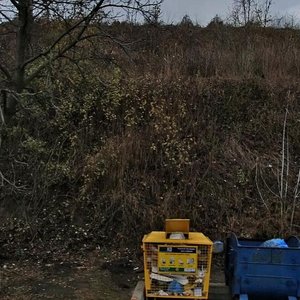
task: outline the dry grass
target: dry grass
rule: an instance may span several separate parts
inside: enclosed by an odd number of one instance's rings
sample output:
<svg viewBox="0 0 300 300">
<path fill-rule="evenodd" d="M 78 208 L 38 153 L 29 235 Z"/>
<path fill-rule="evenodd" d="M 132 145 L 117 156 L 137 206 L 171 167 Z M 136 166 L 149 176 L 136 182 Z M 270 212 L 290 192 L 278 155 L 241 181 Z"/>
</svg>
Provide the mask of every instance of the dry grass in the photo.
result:
<svg viewBox="0 0 300 300">
<path fill-rule="evenodd" d="M 85 76 L 66 60 L 51 69 L 50 84 L 42 78 L 36 82 L 35 89 L 52 91 L 26 100 L 16 119 L 16 126 L 6 132 L 7 142 L 2 154 L 10 158 L 9 164 L 1 159 L 1 170 L 9 178 L 16 177 L 29 188 L 25 193 L 17 193 L 7 185 L 1 197 L 4 209 L 8 207 L 8 198 L 15 207 L 24 207 L 25 222 L 22 231 L 16 228 L 3 230 L 3 240 L 8 240 L 8 231 L 23 242 L 28 244 L 27 234 L 33 242 L 53 243 L 58 247 L 62 242 L 67 249 L 75 245 L 95 247 L 98 243 L 116 243 L 121 246 L 138 245 L 144 232 L 162 228 L 164 217 L 191 218 L 194 228 L 215 237 L 225 236 L 231 230 L 247 236 L 299 233 L 299 202 L 294 200 L 293 185 L 287 191 L 288 204 L 294 211 L 292 228 L 290 214 L 281 214 L 278 199 L 268 191 L 278 189 L 276 173 L 280 168 L 282 132 L 285 109 L 288 105 L 290 113 L 287 121 L 290 157 L 289 180 L 296 180 L 300 161 L 299 99 L 300 41 L 298 31 L 288 29 L 215 27 L 211 28 L 163 26 L 159 27 L 114 24 L 108 31 L 122 39 L 139 41 L 131 45 L 130 58 L 113 44 L 104 44 L 105 51 L 111 53 L 120 67 L 105 63 L 95 56 L 98 44 L 83 48 L 84 60 L 80 62 Z M 74 225 L 85 228 L 88 236 L 70 229 Z M 265 183 L 257 185 L 257 165 Z M 61 240 L 57 240 L 55 232 L 59 232 L 64 227 Z M 16 245 L 12 242 L 6 249 L 10 250 Z"/>
</svg>

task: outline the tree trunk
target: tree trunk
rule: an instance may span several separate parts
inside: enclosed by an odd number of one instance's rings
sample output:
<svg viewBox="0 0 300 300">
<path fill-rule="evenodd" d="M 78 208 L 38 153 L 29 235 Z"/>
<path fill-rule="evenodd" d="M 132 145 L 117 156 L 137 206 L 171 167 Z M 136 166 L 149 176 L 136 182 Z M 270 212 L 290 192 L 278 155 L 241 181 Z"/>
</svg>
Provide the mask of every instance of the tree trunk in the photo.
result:
<svg viewBox="0 0 300 300">
<path fill-rule="evenodd" d="M 32 0 L 19 0 L 18 19 L 19 24 L 18 28 L 16 46 L 16 64 L 14 76 L 14 83 L 13 90 L 17 93 L 22 93 L 24 89 L 25 85 L 25 68 L 24 64 L 29 55 L 30 43 L 31 32 L 33 19 L 33 13 Z M 16 110 L 17 102 L 17 98 L 13 96 L 8 97 L 7 110 L 7 115 L 10 116 L 14 114 Z"/>
</svg>

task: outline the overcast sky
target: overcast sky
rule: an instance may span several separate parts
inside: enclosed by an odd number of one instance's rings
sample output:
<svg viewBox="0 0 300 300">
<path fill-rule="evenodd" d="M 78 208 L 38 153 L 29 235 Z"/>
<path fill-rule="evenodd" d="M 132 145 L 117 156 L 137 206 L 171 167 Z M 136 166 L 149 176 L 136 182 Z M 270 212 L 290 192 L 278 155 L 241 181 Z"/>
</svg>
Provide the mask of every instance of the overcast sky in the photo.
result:
<svg viewBox="0 0 300 300">
<path fill-rule="evenodd" d="M 233 0 L 165 0 L 162 8 L 163 18 L 164 21 L 170 23 L 175 23 L 181 20 L 184 15 L 189 15 L 193 21 L 197 21 L 201 25 L 205 25 L 217 14 L 223 18 L 226 18 L 232 8 Z M 280 16 L 287 15 L 292 15 L 300 19 L 300 0 L 274 0 L 272 7 L 272 15 Z"/>
</svg>

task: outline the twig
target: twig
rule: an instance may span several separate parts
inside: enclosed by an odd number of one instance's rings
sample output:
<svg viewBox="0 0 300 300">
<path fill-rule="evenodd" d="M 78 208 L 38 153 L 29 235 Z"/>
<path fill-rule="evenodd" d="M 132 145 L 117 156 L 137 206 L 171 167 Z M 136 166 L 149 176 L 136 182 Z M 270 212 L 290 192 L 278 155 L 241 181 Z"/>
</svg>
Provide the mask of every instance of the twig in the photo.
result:
<svg viewBox="0 0 300 300">
<path fill-rule="evenodd" d="M 5 177 L 1 171 L 0 172 L 0 183 L 1 181 L 0 186 L 4 187 L 2 186 L 4 186 L 4 182 L 6 183 L 15 189 L 15 190 L 20 191 L 24 191 L 26 187 L 27 186 L 16 186 L 16 184 L 12 182 Z"/>
<path fill-rule="evenodd" d="M 2 106 L 0 103 L 0 118 L 2 125 L 5 125 L 5 120 L 3 111 Z"/>
<path fill-rule="evenodd" d="M 294 193 L 293 204 L 291 217 L 290 226 L 291 227 L 293 226 L 295 211 L 296 206 L 296 202 L 299 195 L 298 190 L 299 190 L 300 178 L 300 168 L 299 170 L 297 180 L 296 187 L 295 185 Z"/>
<path fill-rule="evenodd" d="M 276 197 L 280 198 L 279 195 L 274 192 L 269 186 L 265 180 L 263 176 L 262 172 L 258 172 L 260 173 L 260 177 L 262 180 L 264 184 L 271 193 L 272 194 Z"/>
<path fill-rule="evenodd" d="M 286 137 L 286 180 L 285 193 L 284 198 L 287 199 L 288 186 L 289 172 L 289 165 L 290 161 L 289 156 L 289 140 L 287 135 Z"/>
<path fill-rule="evenodd" d="M 285 117 L 284 122 L 283 130 L 282 141 L 282 154 L 281 169 L 280 186 L 280 196 L 282 200 L 283 198 L 283 194 L 284 178 L 285 160 L 285 150 L 286 144 L 285 140 L 286 136 L 286 128 L 287 116 L 288 110 L 286 109 Z"/>
<path fill-rule="evenodd" d="M 258 164 L 256 164 L 256 169 L 255 180 L 257 189 L 260 197 L 262 201 L 262 202 L 266 208 L 269 213 L 269 208 L 264 199 L 261 192 L 258 182 Z"/>
</svg>

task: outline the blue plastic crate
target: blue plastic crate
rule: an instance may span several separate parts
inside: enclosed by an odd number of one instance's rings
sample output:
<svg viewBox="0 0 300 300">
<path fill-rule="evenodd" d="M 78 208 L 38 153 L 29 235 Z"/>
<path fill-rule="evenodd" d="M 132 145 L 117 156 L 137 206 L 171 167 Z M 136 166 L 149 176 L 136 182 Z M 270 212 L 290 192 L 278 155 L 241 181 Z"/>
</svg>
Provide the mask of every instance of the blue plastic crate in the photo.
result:
<svg viewBox="0 0 300 300">
<path fill-rule="evenodd" d="M 239 239 L 232 233 L 227 238 L 225 258 L 225 274 L 226 282 L 230 287 L 232 296 L 242 299 L 248 299 L 248 296 L 269 298 L 273 299 L 277 298 L 282 299 L 296 300 L 300 295 L 300 241 L 298 237 L 293 236 L 285 240 L 289 248 L 261 247 L 264 241 L 244 239 Z"/>
</svg>

